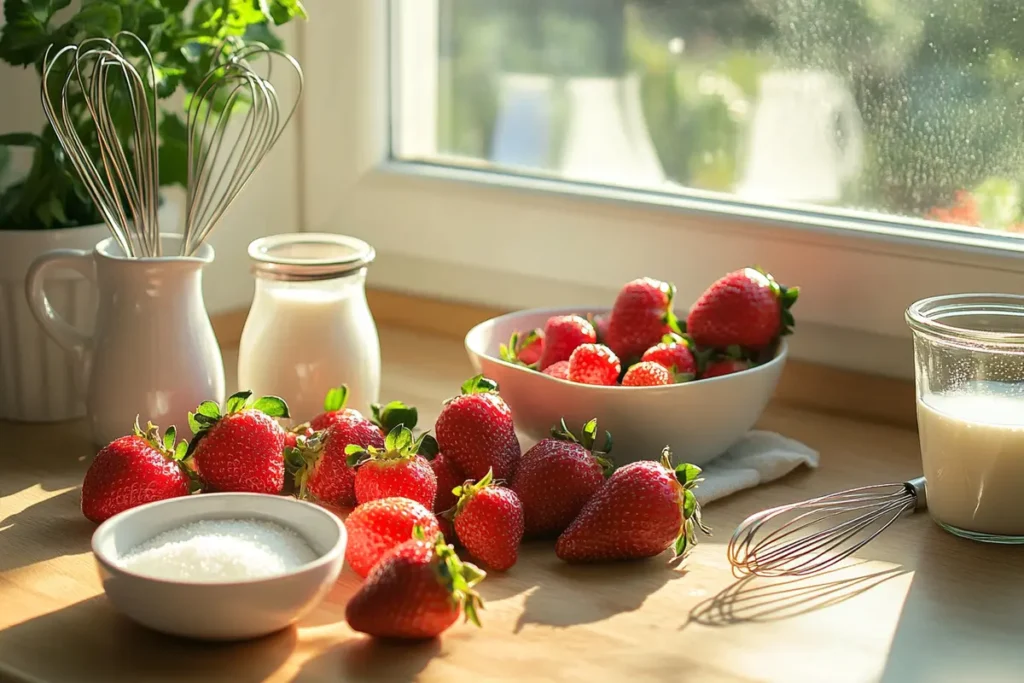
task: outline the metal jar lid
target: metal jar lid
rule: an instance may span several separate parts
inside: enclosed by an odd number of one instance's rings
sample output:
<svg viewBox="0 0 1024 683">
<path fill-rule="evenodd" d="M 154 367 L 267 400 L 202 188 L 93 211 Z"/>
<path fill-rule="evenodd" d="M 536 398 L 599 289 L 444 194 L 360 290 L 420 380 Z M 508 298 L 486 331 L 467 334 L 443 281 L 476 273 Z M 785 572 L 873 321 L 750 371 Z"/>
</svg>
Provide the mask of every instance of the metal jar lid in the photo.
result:
<svg viewBox="0 0 1024 683">
<path fill-rule="evenodd" d="M 301 232 L 268 236 L 254 241 L 247 247 L 253 270 L 258 276 L 284 281 L 311 281 L 333 279 L 357 272 L 369 265 L 375 259 L 375 250 L 367 243 L 357 238 L 329 233 L 306 233 Z"/>
</svg>

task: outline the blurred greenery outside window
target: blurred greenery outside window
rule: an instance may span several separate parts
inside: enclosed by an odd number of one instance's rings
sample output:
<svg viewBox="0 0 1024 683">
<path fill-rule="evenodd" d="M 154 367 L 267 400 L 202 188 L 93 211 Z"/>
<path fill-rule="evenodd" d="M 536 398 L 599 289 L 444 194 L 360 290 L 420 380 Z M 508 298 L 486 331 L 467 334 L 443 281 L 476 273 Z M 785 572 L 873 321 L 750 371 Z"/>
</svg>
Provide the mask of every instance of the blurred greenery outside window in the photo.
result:
<svg viewBox="0 0 1024 683">
<path fill-rule="evenodd" d="M 727 193 L 754 202 L 828 206 L 1024 233 L 1021 188 L 1024 177 L 1024 7 L 1011 0 L 440 0 L 437 160 L 458 164 L 459 158 L 572 179 L 572 156 L 591 166 L 609 125 L 631 129 L 620 139 L 633 146 L 650 145 L 650 158 L 635 155 L 606 182 L 672 192 L 688 189 Z M 621 115 L 600 117 L 596 108 L 621 107 Z M 635 89 L 601 85 L 633 79 Z"/>
</svg>

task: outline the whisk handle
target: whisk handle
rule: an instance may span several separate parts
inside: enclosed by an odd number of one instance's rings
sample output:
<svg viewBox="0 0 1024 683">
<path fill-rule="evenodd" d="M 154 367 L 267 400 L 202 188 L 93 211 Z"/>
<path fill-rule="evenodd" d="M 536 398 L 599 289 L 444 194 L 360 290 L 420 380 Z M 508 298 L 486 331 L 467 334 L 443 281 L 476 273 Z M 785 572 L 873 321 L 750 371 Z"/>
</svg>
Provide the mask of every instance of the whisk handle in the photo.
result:
<svg viewBox="0 0 1024 683">
<path fill-rule="evenodd" d="M 915 498 L 915 510 L 923 510 L 927 508 L 926 481 L 924 477 L 918 477 L 908 481 L 904 484 L 907 489 Z"/>
</svg>

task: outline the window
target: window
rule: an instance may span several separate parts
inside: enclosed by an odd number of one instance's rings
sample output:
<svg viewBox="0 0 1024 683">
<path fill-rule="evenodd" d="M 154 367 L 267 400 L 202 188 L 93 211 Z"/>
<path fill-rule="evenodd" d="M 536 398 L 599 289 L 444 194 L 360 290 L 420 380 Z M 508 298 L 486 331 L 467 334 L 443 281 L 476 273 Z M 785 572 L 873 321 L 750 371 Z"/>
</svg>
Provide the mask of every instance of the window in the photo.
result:
<svg viewBox="0 0 1024 683">
<path fill-rule="evenodd" d="M 1024 176 L 1024 10 L 1014 0 L 905 2 L 886 0 L 442 0 L 438 3 L 436 89 L 421 89 L 397 107 L 436 112 L 434 140 L 403 146 L 403 137 L 422 134 L 420 127 L 398 127 L 395 151 L 399 158 L 534 174 L 669 193 L 700 192 L 703 196 L 776 205 L 806 204 L 974 226 L 1015 233 L 1023 229 L 1020 183 Z"/>
<path fill-rule="evenodd" d="M 1020 184 L 1024 177 L 1024 72 L 1023 10 L 1008 0 L 904 2 L 889 0 L 358 0 L 321 7 L 305 30 L 306 93 L 303 106 L 304 226 L 352 233 L 373 242 L 380 256 L 369 277 L 378 285 L 509 307 L 606 304 L 621 282 L 645 274 L 676 282 L 681 302 L 694 300 L 706 284 L 728 270 L 756 263 L 803 289 L 793 350 L 795 356 L 886 374 L 909 375 L 911 348 L 902 315 L 907 305 L 924 296 L 957 291 L 1019 291 L 1024 268 Z"/>
</svg>

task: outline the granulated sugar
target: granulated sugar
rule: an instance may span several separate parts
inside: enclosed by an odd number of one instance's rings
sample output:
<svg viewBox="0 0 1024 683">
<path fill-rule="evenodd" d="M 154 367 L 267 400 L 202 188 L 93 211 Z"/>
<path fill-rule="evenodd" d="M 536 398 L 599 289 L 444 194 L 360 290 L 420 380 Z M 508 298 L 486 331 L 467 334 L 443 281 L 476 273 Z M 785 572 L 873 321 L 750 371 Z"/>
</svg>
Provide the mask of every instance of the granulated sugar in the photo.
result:
<svg viewBox="0 0 1024 683">
<path fill-rule="evenodd" d="M 294 531 L 276 523 L 257 519 L 225 519 L 197 521 L 163 532 L 152 539 L 133 548 L 121 557 L 120 565 L 134 572 L 155 578 L 200 582 L 226 582 L 280 575 L 314 560 L 317 556 L 305 541 Z"/>
</svg>

